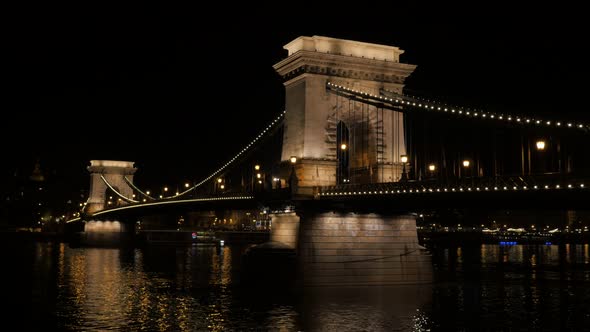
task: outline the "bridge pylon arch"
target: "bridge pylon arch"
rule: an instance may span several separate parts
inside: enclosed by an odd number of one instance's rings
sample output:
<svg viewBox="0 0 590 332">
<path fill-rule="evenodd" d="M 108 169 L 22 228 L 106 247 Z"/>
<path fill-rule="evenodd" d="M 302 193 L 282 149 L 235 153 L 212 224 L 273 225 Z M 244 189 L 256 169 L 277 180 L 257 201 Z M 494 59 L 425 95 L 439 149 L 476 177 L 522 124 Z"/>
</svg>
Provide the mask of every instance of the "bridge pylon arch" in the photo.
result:
<svg viewBox="0 0 590 332">
<path fill-rule="evenodd" d="M 133 184 L 133 176 L 137 169 L 134 166 L 134 162 L 126 161 L 104 160 L 91 160 L 87 169 L 90 173 L 90 185 L 89 196 L 85 212 L 91 213 L 105 209 L 106 205 L 107 192 L 109 189 L 103 178 L 112 186 L 118 190 L 120 194 L 130 199 L 133 199 L 133 189 L 124 178 L 126 177 Z M 127 204 L 124 201 L 120 204 Z"/>
<path fill-rule="evenodd" d="M 405 80 L 417 66 L 399 62 L 399 57 L 404 51 L 397 47 L 319 36 L 301 36 L 285 45 L 288 57 L 273 66 L 284 81 L 286 110 L 281 163 L 287 173 L 294 171 L 297 177 L 300 193 L 305 194 L 305 188 L 334 185 L 338 182 L 364 183 L 373 182 L 392 182 L 400 180 L 402 167 L 400 156 L 406 154 L 403 112 L 386 111 L 367 104 L 343 102 L 344 98 L 330 92 L 326 87 L 330 83 L 378 95 L 386 91 L 401 95 Z M 338 176 L 338 152 L 341 147 L 337 145 L 336 124 L 343 120 L 351 131 L 350 142 L 350 157 L 350 180 Z M 296 157 L 297 162 L 293 167 L 288 164 L 291 157 Z"/>
</svg>

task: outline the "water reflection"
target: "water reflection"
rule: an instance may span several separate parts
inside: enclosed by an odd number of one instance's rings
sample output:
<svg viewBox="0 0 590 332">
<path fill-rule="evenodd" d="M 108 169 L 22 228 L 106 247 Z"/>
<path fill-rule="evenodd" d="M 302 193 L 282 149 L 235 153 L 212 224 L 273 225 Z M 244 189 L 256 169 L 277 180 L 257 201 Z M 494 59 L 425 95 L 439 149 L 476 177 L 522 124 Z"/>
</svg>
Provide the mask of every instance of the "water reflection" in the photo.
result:
<svg viewBox="0 0 590 332">
<path fill-rule="evenodd" d="M 578 330 L 590 322 L 590 310 L 581 303 L 590 299 L 588 260 L 590 259 L 587 244 L 571 245 L 484 245 L 473 247 L 434 249 L 433 261 L 436 266 L 432 318 L 435 329 L 445 330 L 466 329 L 480 330 L 484 326 L 494 329 L 534 330 L 538 329 L 557 330 Z M 467 253 L 479 252 L 479 256 L 467 257 Z M 460 257 L 453 257 L 453 253 Z"/>
<path fill-rule="evenodd" d="M 430 325 L 428 317 L 423 313 L 426 306 L 430 303 L 432 296 L 432 285 L 407 285 L 403 286 L 373 287 L 343 288 L 311 288 L 305 289 L 301 305 L 302 315 L 307 318 L 304 321 L 304 330 L 317 331 L 358 331 L 362 330 L 369 331 L 417 331 L 422 330 Z"/>
<path fill-rule="evenodd" d="M 35 277 L 25 286 L 32 289 L 32 316 L 37 328 L 75 330 L 157 330 L 192 331 L 197 330 L 220 331 L 235 330 L 326 331 L 377 330 L 424 331 L 429 330 L 527 330 L 531 329 L 564 330 L 580 330 L 590 325 L 590 310 L 586 304 L 590 299 L 589 245 L 510 245 L 506 246 L 490 245 L 433 249 L 435 282 L 430 285 L 349 288 L 313 287 L 307 288 L 274 287 L 270 285 L 246 286 L 240 281 L 241 261 L 244 247 L 149 247 L 142 249 L 71 248 L 63 244 L 37 243 L 20 250 L 30 250 L 31 261 L 23 259 L 18 270 Z M 22 293 L 25 288 L 24 283 L 15 283 Z"/>
</svg>

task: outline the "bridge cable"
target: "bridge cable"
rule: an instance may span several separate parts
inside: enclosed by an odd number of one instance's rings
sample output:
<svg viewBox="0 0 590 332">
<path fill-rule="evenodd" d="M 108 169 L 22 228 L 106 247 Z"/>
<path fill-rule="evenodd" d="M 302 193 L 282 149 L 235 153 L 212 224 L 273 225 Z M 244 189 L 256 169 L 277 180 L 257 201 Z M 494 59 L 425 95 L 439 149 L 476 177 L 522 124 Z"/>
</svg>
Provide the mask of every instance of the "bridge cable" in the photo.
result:
<svg viewBox="0 0 590 332">
<path fill-rule="evenodd" d="M 196 189 L 213 178 L 215 176 L 220 173 L 231 165 L 242 155 L 246 152 L 252 149 L 252 146 L 264 136 L 269 130 L 280 126 L 283 122 L 286 111 L 284 111 L 274 120 L 258 135 L 246 146 L 241 150 L 231 159 L 218 169 L 207 177 L 190 188 L 182 192 L 177 195 L 164 198 L 162 199 L 168 199 L 177 198 L 186 194 Z"/>
<path fill-rule="evenodd" d="M 421 98 L 412 96 L 399 94 L 395 92 L 384 89 L 379 90 L 382 95 L 376 95 L 327 82 L 327 90 L 342 95 L 346 97 L 355 99 L 362 103 L 373 105 L 377 105 L 393 110 L 403 110 L 405 106 L 409 106 L 408 111 L 412 109 L 424 110 L 431 113 L 443 113 L 467 119 L 467 118 L 491 121 L 501 121 L 496 123 L 507 125 L 515 124 L 540 127 L 541 126 L 553 129 L 576 129 L 581 130 L 586 134 L 590 133 L 590 124 L 581 122 L 552 120 L 536 118 L 530 116 L 489 112 L 481 110 L 462 107 L 454 107 L 438 102 L 424 102 Z"/>
<path fill-rule="evenodd" d="M 339 98 L 337 96 L 336 125 L 336 146 L 337 168 L 337 183 L 341 183 L 343 180 L 343 155 L 344 151 L 341 148 L 343 141 L 343 136 L 342 132 L 343 122 L 341 117 L 340 112 Z"/>
<path fill-rule="evenodd" d="M 127 183 L 129 185 L 135 190 L 143 196 L 151 200 L 155 200 L 156 199 L 150 196 L 146 193 L 145 193 L 136 186 L 125 176 L 124 179 Z"/>
<path fill-rule="evenodd" d="M 110 189 L 117 195 L 122 199 L 129 203 L 138 203 L 140 202 L 126 197 L 113 188 L 111 185 L 101 173 L 101 178 L 103 181 L 108 187 Z"/>
<path fill-rule="evenodd" d="M 356 181 L 356 172 L 358 165 L 357 158 L 356 143 L 358 139 L 357 131 L 358 127 L 356 117 L 355 104 L 355 100 L 348 99 L 348 104 L 349 114 L 351 111 L 351 103 L 352 105 L 352 116 L 354 125 L 352 128 L 352 136 L 353 138 L 351 146 L 351 154 L 353 157 L 351 165 L 354 165 L 354 167 L 351 166 L 351 177 L 354 177 Z"/>
</svg>

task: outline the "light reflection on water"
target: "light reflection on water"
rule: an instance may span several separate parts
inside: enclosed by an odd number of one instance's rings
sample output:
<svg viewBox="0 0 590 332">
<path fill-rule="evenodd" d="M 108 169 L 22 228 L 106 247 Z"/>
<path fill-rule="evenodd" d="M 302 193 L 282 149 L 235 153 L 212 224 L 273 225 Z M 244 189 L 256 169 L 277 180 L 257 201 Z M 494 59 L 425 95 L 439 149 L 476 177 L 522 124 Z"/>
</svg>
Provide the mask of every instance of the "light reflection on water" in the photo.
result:
<svg viewBox="0 0 590 332">
<path fill-rule="evenodd" d="M 150 247 L 139 249 L 72 248 L 66 244 L 36 243 L 30 247 L 32 259 L 32 304 L 36 326 L 49 329 L 88 330 L 225 331 L 229 330 L 330 331 L 390 331 L 534 329 L 561 330 L 583 329 L 590 324 L 590 308 L 584 304 L 590 301 L 590 261 L 588 245 L 531 245 L 437 248 L 432 251 L 436 277 L 432 285 L 334 288 L 325 287 L 297 289 L 266 287 L 247 287 L 240 283 L 241 256 L 245 248 L 235 247 Z"/>
</svg>

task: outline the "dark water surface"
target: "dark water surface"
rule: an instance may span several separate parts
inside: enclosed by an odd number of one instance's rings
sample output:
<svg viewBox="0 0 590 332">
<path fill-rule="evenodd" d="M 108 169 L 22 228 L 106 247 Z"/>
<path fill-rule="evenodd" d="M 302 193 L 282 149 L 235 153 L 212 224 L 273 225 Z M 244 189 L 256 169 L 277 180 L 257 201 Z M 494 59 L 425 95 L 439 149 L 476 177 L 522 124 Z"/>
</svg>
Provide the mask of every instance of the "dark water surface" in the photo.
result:
<svg viewBox="0 0 590 332">
<path fill-rule="evenodd" d="M 2 243 L 4 303 L 8 305 L 3 314 L 5 330 L 25 331 L 36 330 L 213 331 L 468 331 L 581 331 L 590 329 L 590 257 L 588 245 L 519 245 L 511 246 L 483 245 L 475 247 L 433 248 L 434 275 L 432 284 L 411 286 L 338 288 L 320 287 L 302 288 L 267 285 L 244 285 L 241 276 L 241 257 L 245 247 L 186 247 L 156 246 L 139 249 L 71 248 L 67 244 L 13 240 Z"/>
</svg>

